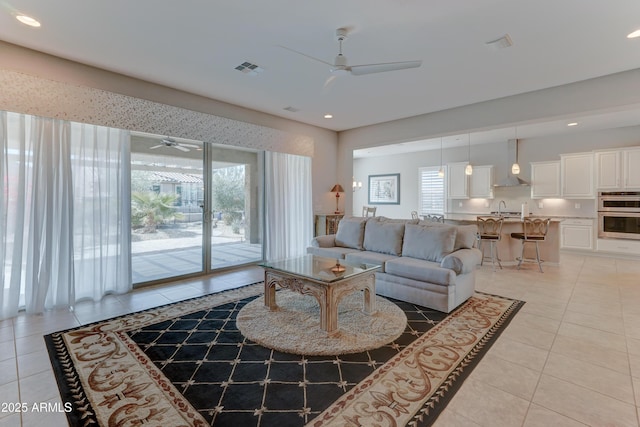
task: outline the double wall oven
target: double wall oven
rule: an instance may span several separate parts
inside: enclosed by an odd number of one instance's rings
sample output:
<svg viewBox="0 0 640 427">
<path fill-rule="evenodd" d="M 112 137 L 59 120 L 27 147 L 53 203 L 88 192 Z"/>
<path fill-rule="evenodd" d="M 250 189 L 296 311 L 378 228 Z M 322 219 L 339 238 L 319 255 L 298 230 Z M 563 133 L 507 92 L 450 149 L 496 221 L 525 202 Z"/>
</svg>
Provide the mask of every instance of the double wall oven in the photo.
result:
<svg viewBox="0 0 640 427">
<path fill-rule="evenodd" d="M 640 192 L 624 192 L 600 192 L 598 196 L 598 238 L 629 239 L 640 240 Z"/>
</svg>

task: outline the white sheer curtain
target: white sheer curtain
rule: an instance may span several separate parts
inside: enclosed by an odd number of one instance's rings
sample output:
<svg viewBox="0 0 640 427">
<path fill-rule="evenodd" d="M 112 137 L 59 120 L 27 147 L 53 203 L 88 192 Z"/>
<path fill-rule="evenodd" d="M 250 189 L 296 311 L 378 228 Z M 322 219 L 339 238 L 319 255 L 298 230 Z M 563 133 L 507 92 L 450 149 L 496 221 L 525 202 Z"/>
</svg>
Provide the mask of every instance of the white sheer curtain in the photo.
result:
<svg viewBox="0 0 640 427">
<path fill-rule="evenodd" d="M 129 260 L 128 226 L 129 222 L 128 187 L 128 134 L 115 130 L 13 113 L 0 112 L 0 161 L 2 180 L 0 184 L 0 318 L 13 317 L 22 306 L 29 312 L 41 312 L 46 308 L 69 307 L 79 298 L 89 297 L 96 299 L 108 292 L 123 292 L 131 288 Z M 120 216 L 115 227 L 113 210 L 119 210 Z M 117 137 L 103 137 L 116 133 Z"/>
<path fill-rule="evenodd" d="M 130 242 L 129 235 L 131 229 L 130 220 L 130 139 L 129 132 L 118 129 L 84 124 L 72 123 L 71 146 L 74 199 L 73 206 L 74 215 L 73 232 L 74 250 L 75 300 L 88 299 L 98 300 L 107 293 L 123 293 L 131 290 Z"/>
<path fill-rule="evenodd" d="M 271 152 L 267 152 L 265 157 L 266 163 L 266 191 L 265 210 L 266 242 L 265 255 L 267 260 L 273 260 L 304 255 L 313 235 L 312 187 L 311 174 L 311 158 L 302 156 Z"/>
</svg>

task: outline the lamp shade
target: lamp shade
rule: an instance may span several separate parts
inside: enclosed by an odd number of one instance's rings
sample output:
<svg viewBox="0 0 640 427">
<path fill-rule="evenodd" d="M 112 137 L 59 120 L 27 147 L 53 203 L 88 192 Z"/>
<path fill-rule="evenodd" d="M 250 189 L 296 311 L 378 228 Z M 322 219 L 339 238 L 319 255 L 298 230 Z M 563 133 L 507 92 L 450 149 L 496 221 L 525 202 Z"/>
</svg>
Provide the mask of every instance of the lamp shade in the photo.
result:
<svg viewBox="0 0 640 427">
<path fill-rule="evenodd" d="M 329 191 L 334 192 L 344 192 L 344 190 L 340 184 L 337 184 L 333 186 L 333 188 Z"/>
</svg>

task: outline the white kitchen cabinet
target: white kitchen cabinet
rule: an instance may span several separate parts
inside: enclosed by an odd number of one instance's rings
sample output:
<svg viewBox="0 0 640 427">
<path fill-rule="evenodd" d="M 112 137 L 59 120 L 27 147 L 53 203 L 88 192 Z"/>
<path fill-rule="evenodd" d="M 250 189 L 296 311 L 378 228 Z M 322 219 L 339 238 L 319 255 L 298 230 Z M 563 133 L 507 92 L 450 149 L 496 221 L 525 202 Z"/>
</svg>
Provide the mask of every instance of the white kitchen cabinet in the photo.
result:
<svg viewBox="0 0 640 427">
<path fill-rule="evenodd" d="M 596 180 L 596 185 L 597 189 L 616 189 L 620 188 L 621 168 L 621 153 L 618 149 L 614 151 L 609 151 L 595 152 Z"/>
<path fill-rule="evenodd" d="M 560 224 L 560 231 L 561 235 L 560 246 L 564 249 L 572 249 L 592 251 L 594 247 L 593 243 L 594 229 L 594 221 L 591 219 L 565 219 Z"/>
<path fill-rule="evenodd" d="M 607 252 L 628 255 L 640 255 L 640 241 L 636 240 L 610 239 L 597 239 L 597 250 L 600 252 Z"/>
<path fill-rule="evenodd" d="M 531 162 L 531 199 L 554 198 L 561 197 L 560 174 L 560 161 L 551 161 L 547 162 Z"/>
<path fill-rule="evenodd" d="M 596 186 L 598 190 L 633 189 L 640 189 L 640 147 L 627 148 L 615 150 L 599 151 L 595 152 L 596 180 Z"/>
<path fill-rule="evenodd" d="M 469 178 L 465 173 L 465 168 L 468 162 L 461 162 L 459 163 L 451 163 L 447 165 L 447 194 L 449 199 L 468 199 L 469 197 L 468 189 L 469 185 Z"/>
<path fill-rule="evenodd" d="M 622 149 L 623 173 L 623 185 L 625 189 L 640 189 L 640 147 Z"/>
<path fill-rule="evenodd" d="M 593 162 L 594 156 L 592 152 L 587 153 L 578 153 L 561 155 L 561 179 L 562 197 L 569 199 L 588 199 L 595 198 L 594 183 L 594 171 Z"/>
<path fill-rule="evenodd" d="M 494 167 L 491 165 L 487 165 L 483 166 L 473 166 L 473 173 L 469 178 L 469 197 L 474 198 L 486 198 L 493 199 L 494 195 L 493 191 L 494 177 Z"/>
</svg>

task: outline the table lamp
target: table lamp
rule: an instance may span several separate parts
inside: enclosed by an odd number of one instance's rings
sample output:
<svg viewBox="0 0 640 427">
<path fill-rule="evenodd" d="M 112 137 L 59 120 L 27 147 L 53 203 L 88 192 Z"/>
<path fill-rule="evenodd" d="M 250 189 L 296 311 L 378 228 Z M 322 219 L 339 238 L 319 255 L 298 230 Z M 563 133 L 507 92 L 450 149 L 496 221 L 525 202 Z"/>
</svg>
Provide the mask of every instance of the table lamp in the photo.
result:
<svg viewBox="0 0 640 427">
<path fill-rule="evenodd" d="M 340 184 L 335 184 L 330 191 L 336 193 L 336 207 L 335 214 L 339 214 L 340 213 L 339 208 L 339 204 L 340 192 L 344 192 L 344 190 Z"/>
</svg>

